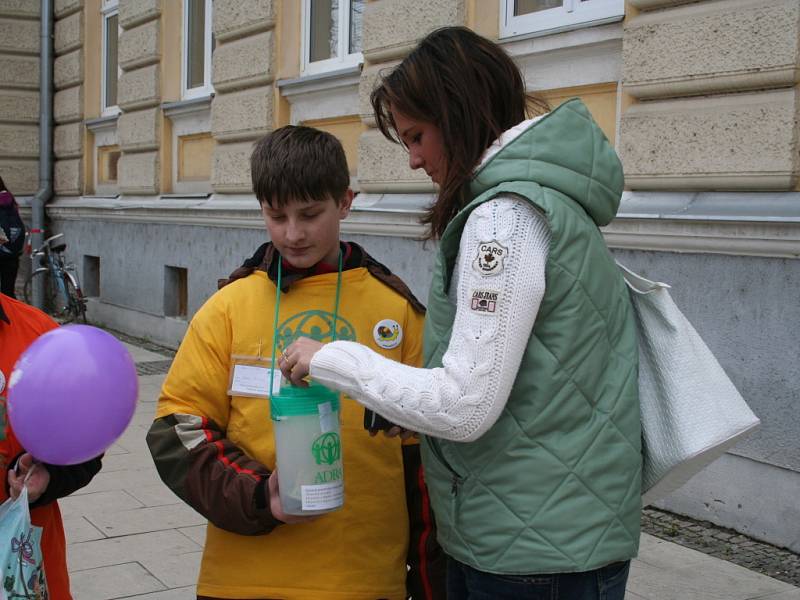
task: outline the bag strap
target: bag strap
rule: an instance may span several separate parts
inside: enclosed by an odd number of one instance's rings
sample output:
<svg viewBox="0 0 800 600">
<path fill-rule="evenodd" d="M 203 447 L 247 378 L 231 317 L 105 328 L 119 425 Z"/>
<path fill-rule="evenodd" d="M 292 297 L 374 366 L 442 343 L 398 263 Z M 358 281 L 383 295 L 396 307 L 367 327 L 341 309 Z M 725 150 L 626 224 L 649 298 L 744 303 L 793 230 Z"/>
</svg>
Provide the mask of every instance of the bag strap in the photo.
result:
<svg viewBox="0 0 800 600">
<path fill-rule="evenodd" d="M 671 285 L 661 282 L 653 281 L 645 278 L 635 273 L 626 267 L 616 259 L 616 264 L 620 271 L 627 285 L 632 292 L 639 294 L 649 294 L 664 289 L 670 289 Z"/>
</svg>

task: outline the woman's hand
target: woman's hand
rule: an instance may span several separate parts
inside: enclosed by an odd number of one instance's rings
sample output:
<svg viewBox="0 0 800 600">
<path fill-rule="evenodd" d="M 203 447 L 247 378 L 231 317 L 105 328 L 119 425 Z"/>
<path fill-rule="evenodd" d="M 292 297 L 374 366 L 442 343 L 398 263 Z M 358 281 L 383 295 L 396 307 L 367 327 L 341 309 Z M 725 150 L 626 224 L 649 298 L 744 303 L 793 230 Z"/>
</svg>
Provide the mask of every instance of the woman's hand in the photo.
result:
<svg viewBox="0 0 800 600">
<path fill-rule="evenodd" d="M 287 524 L 295 524 L 309 522 L 314 520 L 318 517 L 315 515 L 309 516 L 295 515 L 291 515 L 284 513 L 280 500 L 279 493 L 279 487 L 277 469 L 271 473 L 268 482 L 268 486 L 270 498 L 270 509 L 273 516 L 277 519 Z"/>
<path fill-rule="evenodd" d="M 313 357 L 325 344 L 308 338 L 303 337 L 298 339 L 286 348 L 280 358 L 278 364 L 284 377 L 290 380 L 293 385 L 307 387 L 308 384 L 302 379 L 310 373 L 310 363 Z"/>
<path fill-rule="evenodd" d="M 8 472 L 8 481 L 11 497 L 14 499 L 18 498 L 22 490 L 23 485 L 27 486 L 29 503 L 35 502 L 42 495 L 49 485 L 50 479 L 50 475 L 46 467 L 35 462 L 33 455 L 26 453 L 21 456 L 17 462 L 16 469 L 10 469 Z M 30 476 L 25 483 L 25 478 L 30 472 Z"/>
<path fill-rule="evenodd" d="M 401 440 L 406 440 L 412 437 L 419 438 L 419 433 L 394 425 L 390 429 L 382 431 L 384 436 L 390 438 L 399 436 Z M 369 435 L 372 437 L 376 436 L 379 430 L 369 430 Z"/>
</svg>

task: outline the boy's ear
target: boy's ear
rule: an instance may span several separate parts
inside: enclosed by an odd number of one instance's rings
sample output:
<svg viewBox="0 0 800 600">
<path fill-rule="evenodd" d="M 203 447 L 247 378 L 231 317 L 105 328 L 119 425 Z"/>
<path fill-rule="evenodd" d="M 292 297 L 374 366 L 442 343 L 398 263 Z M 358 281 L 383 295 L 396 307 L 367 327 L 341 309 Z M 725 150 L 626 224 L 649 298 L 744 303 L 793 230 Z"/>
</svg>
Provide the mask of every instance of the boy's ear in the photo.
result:
<svg viewBox="0 0 800 600">
<path fill-rule="evenodd" d="M 344 219 L 349 215 L 354 197 L 354 193 L 352 189 L 348 188 L 341 201 L 340 206 L 339 204 L 340 219 Z"/>
</svg>

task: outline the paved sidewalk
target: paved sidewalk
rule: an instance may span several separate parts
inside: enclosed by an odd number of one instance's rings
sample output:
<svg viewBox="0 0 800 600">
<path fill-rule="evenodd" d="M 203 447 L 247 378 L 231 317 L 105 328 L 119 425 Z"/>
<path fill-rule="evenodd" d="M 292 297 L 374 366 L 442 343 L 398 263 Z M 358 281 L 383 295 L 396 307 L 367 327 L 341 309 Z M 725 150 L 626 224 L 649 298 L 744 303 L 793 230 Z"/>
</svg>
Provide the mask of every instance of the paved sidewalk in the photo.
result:
<svg viewBox="0 0 800 600">
<path fill-rule="evenodd" d="M 185 505 L 162 484 L 151 461 L 144 438 L 154 413 L 156 399 L 170 357 L 139 346 L 128 345 L 137 363 L 140 386 L 140 399 L 134 419 L 127 431 L 105 456 L 103 468 L 89 486 L 60 502 L 67 532 L 69 565 L 74 600 L 106 600 L 122 598 L 141 600 L 189 600 L 195 598 L 195 587 L 205 530 L 203 518 Z M 800 589 L 734 564 L 643 533 L 639 558 L 633 564 L 626 600 L 800 600 Z"/>
</svg>

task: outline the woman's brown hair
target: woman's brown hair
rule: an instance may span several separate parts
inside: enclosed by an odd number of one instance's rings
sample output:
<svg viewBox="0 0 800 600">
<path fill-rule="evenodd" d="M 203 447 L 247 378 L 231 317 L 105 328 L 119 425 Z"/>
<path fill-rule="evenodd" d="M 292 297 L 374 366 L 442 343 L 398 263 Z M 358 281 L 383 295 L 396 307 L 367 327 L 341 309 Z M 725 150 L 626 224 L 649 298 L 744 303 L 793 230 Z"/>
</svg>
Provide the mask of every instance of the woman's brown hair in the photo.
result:
<svg viewBox="0 0 800 600">
<path fill-rule="evenodd" d="M 549 109 L 543 99 L 526 93 L 523 78 L 517 66 L 502 48 L 465 27 L 446 27 L 432 32 L 424 38 L 399 66 L 383 77 L 370 98 L 379 130 L 390 140 L 400 143 L 391 111 L 395 110 L 410 118 L 434 124 L 441 131 L 446 171 L 436 200 L 421 221 L 430 226 L 430 237 L 439 238 L 449 222 L 469 201 L 468 184 L 482 154 L 502 133 L 525 119 L 527 114 L 539 114 Z"/>
</svg>

